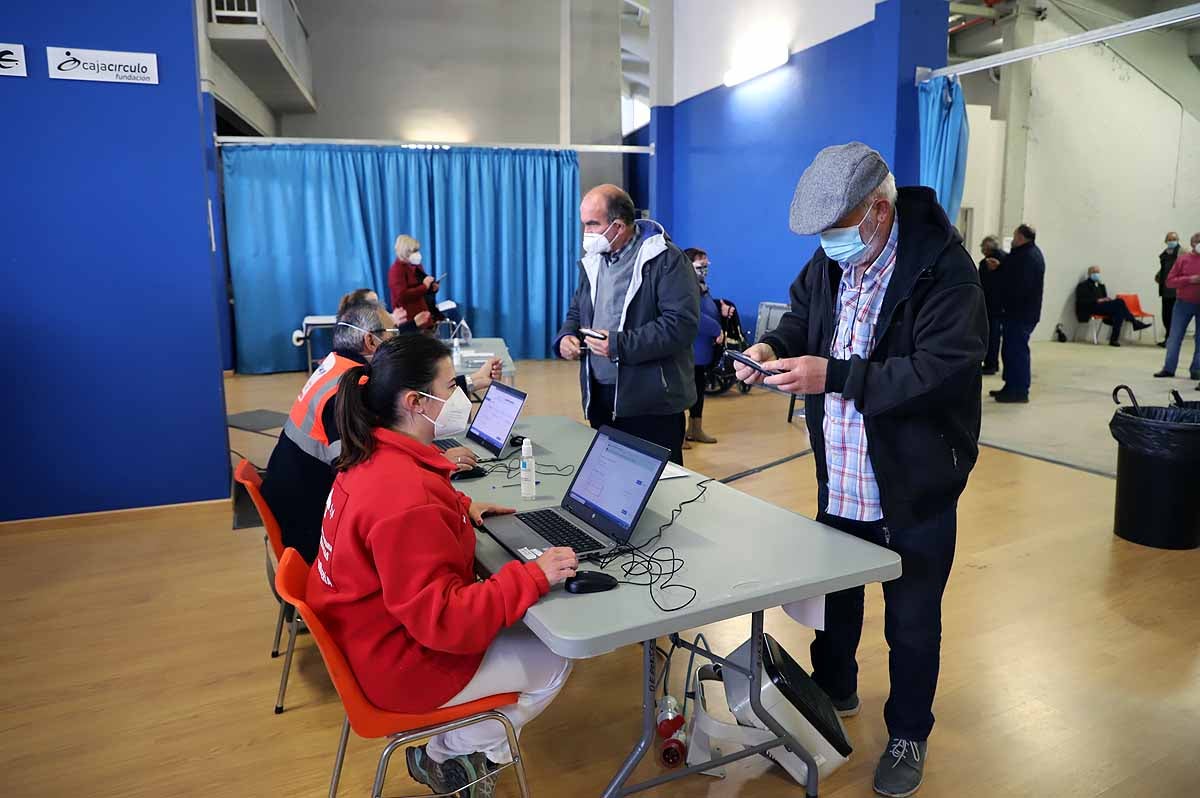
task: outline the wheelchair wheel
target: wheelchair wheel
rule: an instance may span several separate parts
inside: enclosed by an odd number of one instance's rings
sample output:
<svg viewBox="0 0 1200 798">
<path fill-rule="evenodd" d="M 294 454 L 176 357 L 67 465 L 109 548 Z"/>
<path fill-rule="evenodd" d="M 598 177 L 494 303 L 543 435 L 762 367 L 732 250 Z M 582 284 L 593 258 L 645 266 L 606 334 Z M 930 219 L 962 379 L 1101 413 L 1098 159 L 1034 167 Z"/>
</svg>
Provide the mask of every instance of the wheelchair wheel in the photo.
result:
<svg viewBox="0 0 1200 798">
<path fill-rule="evenodd" d="M 748 394 L 751 390 L 752 386 L 744 382 L 739 382 L 738 384 L 739 390 L 741 394 Z"/>
</svg>

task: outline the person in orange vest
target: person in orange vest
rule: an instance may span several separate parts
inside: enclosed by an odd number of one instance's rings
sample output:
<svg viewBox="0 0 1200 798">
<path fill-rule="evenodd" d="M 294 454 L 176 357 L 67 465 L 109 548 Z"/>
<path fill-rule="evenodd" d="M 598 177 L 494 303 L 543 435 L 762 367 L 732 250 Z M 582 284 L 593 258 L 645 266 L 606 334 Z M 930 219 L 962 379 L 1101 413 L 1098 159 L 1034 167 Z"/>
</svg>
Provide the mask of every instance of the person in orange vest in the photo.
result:
<svg viewBox="0 0 1200 798">
<path fill-rule="evenodd" d="M 315 559 L 319 541 L 321 520 L 335 474 L 332 464 L 341 452 L 341 440 L 334 413 L 338 381 L 349 368 L 367 363 L 380 345 L 399 333 L 392 316 L 378 303 L 363 301 L 346 305 L 338 315 L 333 335 L 334 349 L 308 379 L 292 407 L 281 434 L 269 460 L 262 488 L 263 496 L 280 525 L 284 546 L 294 548 L 310 563 Z M 474 373 L 459 378 L 460 384 L 467 392 L 485 390 L 500 374 L 500 361 L 495 357 Z M 445 456 L 460 470 L 468 470 L 476 465 L 477 457 L 469 448 L 457 447 L 446 452 Z"/>
</svg>

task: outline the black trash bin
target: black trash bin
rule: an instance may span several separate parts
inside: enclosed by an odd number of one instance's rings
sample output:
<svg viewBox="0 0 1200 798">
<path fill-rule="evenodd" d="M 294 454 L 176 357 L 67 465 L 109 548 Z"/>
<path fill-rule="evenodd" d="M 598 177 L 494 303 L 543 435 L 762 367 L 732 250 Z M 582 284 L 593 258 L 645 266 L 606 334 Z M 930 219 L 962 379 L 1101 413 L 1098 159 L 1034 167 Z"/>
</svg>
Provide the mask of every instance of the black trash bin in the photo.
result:
<svg viewBox="0 0 1200 798">
<path fill-rule="evenodd" d="M 1110 430 L 1119 445 L 1118 455 L 1114 534 L 1137 544 L 1166 549 L 1200 549 L 1200 487 L 1196 484 L 1200 474 L 1200 407 L 1140 407 L 1128 386 L 1118 386 L 1113 392 L 1113 400 L 1119 404 L 1118 391 L 1125 390 L 1134 404 L 1118 408 L 1110 423 Z"/>
</svg>

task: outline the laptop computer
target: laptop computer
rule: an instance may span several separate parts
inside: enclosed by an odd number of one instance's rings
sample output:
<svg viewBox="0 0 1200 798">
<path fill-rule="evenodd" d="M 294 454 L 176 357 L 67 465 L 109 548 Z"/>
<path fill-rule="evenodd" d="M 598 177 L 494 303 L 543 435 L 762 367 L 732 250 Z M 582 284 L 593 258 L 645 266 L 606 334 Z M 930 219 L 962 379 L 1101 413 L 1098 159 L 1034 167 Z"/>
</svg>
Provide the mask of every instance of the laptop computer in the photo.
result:
<svg viewBox="0 0 1200 798">
<path fill-rule="evenodd" d="M 483 461 L 499 458 L 510 443 L 512 430 L 527 398 L 525 393 L 499 382 L 492 382 L 465 436 L 467 440 L 445 439 L 434 440 L 434 444 L 444 451 L 461 446 L 470 449 Z"/>
<path fill-rule="evenodd" d="M 598 558 L 622 545 L 628 544 L 670 455 L 669 450 L 605 425 L 598 430 L 559 506 L 487 518 L 485 530 L 514 556 L 523 561 L 535 560 L 546 548 L 565 545 L 575 550 L 581 559 Z"/>
</svg>

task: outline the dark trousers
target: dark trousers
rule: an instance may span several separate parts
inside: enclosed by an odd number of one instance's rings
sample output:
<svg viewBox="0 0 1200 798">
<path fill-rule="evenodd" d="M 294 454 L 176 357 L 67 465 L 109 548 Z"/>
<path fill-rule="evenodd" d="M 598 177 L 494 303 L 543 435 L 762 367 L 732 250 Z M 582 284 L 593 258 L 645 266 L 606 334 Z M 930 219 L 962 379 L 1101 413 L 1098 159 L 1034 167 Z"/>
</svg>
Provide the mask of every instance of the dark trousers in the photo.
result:
<svg viewBox="0 0 1200 798">
<path fill-rule="evenodd" d="M 989 333 L 988 346 L 983 365 L 984 370 L 998 370 L 1002 336 L 1002 319 L 997 316 L 993 316 L 989 314 Z"/>
<path fill-rule="evenodd" d="M 1112 299 L 1099 302 L 1095 305 L 1094 314 L 1101 317 L 1112 326 L 1113 330 L 1110 336 L 1110 341 L 1119 341 L 1121 328 L 1125 322 L 1135 320 L 1123 299 Z"/>
<path fill-rule="evenodd" d="M 591 399 L 588 411 L 588 421 L 593 429 L 606 425 L 659 445 L 671 451 L 670 461 L 683 466 L 682 448 L 686 430 L 685 413 L 662 415 L 650 415 L 613 418 L 612 414 L 615 400 L 615 386 L 592 382 L 591 384 Z"/>
<path fill-rule="evenodd" d="M 932 709 L 940 666 L 941 604 L 954 556 L 956 537 L 956 504 L 935 516 L 905 529 L 890 529 L 885 522 L 862 523 L 820 513 L 817 520 L 847 533 L 897 552 L 902 558 L 902 577 L 882 584 L 885 603 L 884 631 L 889 650 L 890 694 L 884 708 L 884 718 L 890 736 L 916 741 L 927 740 L 934 724 Z M 864 613 L 864 587 L 859 587 L 830 594 L 826 597 L 825 632 L 817 631 L 811 647 L 812 677 L 831 696 L 841 701 L 858 691 L 856 652 L 860 640 Z"/>
<path fill-rule="evenodd" d="M 1005 319 L 1002 324 L 1002 357 L 1004 365 L 1004 392 L 1021 396 L 1028 396 L 1031 384 L 1031 356 L 1029 342 L 1035 324 L 1019 320 Z"/>
<path fill-rule="evenodd" d="M 1161 303 L 1163 322 L 1165 334 L 1164 337 L 1168 337 L 1171 329 L 1172 319 L 1173 312 L 1176 300 L 1174 297 L 1161 297 Z"/>
<path fill-rule="evenodd" d="M 701 419 L 703 412 L 705 394 L 706 378 L 708 366 L 700 366 L 698 365 L 694 367 L 697 396 L 696 402 L 689 410 L 689 416 L 693 419 Z"/>
</svg>

